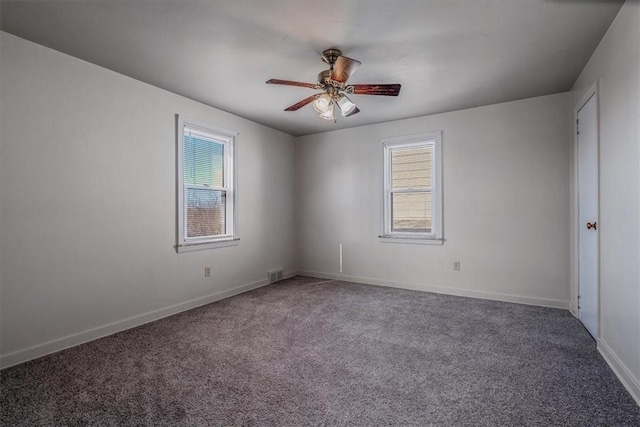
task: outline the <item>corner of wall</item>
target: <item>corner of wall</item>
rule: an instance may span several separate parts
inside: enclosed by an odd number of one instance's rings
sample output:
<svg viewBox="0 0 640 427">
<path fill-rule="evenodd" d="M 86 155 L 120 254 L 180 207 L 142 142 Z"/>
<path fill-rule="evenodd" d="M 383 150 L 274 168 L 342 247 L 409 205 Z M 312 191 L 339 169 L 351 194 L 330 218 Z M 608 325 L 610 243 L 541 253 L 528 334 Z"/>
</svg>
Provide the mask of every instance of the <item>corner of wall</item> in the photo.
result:
<svg viewBox="0 0 640 427">
<path fill-rule="evenodd" d="M 637 379 L 623 362 L 619 358 L 609 346 L 603 338 L 598 340 L 597 348 L 600 353 L 613 371 L 639 406 L 640 406 L 640 380 Z"/>
</svg>

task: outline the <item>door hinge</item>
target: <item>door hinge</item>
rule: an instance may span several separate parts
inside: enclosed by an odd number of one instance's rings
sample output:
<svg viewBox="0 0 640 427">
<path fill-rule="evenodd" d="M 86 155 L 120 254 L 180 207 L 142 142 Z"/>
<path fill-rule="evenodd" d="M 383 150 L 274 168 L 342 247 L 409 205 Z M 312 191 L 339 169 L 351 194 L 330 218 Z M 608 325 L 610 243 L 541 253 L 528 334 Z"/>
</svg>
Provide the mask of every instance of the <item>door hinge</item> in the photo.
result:
<svg viewBox="0 0 640 427">
<path fill-rule="evenodd" d="M 580 134 L 579 129 L 579 119 L 576 119 L 576 131 L 578 135 Z"/>
</svg>

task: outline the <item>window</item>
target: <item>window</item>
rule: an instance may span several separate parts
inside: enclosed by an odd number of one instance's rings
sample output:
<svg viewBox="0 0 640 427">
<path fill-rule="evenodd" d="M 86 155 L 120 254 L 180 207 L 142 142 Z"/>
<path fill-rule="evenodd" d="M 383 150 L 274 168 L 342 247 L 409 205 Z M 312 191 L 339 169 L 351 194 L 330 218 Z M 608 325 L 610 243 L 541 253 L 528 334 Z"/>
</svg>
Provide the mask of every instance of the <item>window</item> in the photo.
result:
<svg viewBox="0 0 640 427">
<path fill-rule="evenodd" d="M 442 190 L 441 167 L 441 131 L 424 134 L 381 139 L 383 146 L 384 170 L 384 229 L 381 237 L 383 242 L 399 242 L 437 244 L 443 243 L 442 225 Z"/>
<path fill-rule="evenodd" d="M 236 194 L 235 187 L 235 158 L 234 154 L 236 133 L 228 131 L 179 117 L 178 124 L 178 252 L 205 249 L 233 244 L 238 240 L 235 231 L 236 216 L 235 207 Z"/>
</svg>

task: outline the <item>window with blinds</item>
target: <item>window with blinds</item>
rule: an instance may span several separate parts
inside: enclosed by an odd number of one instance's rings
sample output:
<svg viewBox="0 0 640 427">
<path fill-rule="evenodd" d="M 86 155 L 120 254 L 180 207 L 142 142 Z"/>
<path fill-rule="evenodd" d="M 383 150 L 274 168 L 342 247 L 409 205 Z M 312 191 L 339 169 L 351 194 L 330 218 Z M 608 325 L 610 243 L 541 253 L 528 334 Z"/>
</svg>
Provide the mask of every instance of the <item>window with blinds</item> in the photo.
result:
<svg viewBox="0 0 640 427">
<path fill-rule="evenodd" d="M 406 232 L 430 232 L 432 223 L 431 203 L 432 163 L 433 145 L 426 145 L 420 147 L 391 149 L 391 228 L 393 232 L 399 231 Z"/>
<path fill-rule="evenodd" d="M 440 197 L 439 161 L 440 133 L 433 133 L 409 137 L 391 138 L 383 140 L 385 181 L 384 190 L 384 204 L 385 208 L 384 217 L 384 237 L 441 238 L 440 215 L 441 208 Z"/>
<path fill-rule="evenodd" d="M 219 242 L 234 239 L 234 222 L 233 153 L 235 137 L 233 133 L 190 121 L 179 120 L 179 175 L 178 179 L 179 219 L 179 238 L 178 247 Z"/>
</svg>

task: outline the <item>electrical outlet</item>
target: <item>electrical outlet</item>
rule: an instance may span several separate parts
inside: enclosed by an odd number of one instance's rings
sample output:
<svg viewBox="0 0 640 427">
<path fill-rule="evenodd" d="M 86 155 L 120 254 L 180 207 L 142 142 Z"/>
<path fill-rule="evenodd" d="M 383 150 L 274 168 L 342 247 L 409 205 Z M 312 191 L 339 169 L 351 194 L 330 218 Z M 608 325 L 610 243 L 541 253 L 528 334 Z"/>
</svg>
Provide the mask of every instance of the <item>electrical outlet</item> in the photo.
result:
<svg viewBox="0 0 640 427">
<path fill-rule="evenodd" d="M 461 269 L 461 265 L 460 261 L 454 261 L 454 263 L 453 267 L 454 271 L 460 271 Z"/>
<path fill-rule="evenodd" d="M 211 268 L 209 267 L 205 267 L 204 272 L 204 277 L 210 277 L 211 273 Z"/>
</svg>

